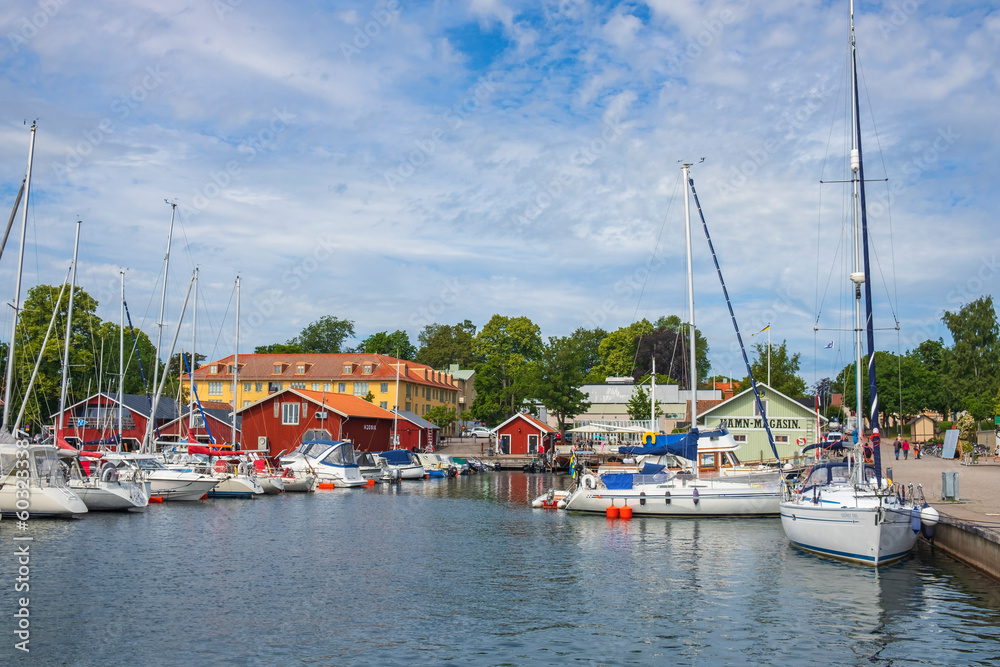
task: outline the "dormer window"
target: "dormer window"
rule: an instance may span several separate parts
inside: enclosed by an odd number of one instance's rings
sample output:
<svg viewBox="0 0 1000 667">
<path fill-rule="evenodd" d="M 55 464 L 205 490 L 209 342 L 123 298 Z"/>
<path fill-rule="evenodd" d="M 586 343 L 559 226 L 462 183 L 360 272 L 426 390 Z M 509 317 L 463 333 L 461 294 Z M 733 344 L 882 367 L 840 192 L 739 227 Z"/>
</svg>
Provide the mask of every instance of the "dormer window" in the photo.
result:
<svg viewBox="0 0 1000 667">
<path fill-rule="evenodd" d="M 298 364 L 296 367 L 296 373 L 299 374 L 303 374 L 306 372 L 306 368 L 305 364 Z"/>
<path fill-rule="evenodd" d="M 348 363 L 344 365 L 344 374 L 351 374 L 353 369 L 353 368 L 352 364 Z"/>
<path fill-rule="evenodd" d="M 210 373 L 213 374 L 217 374 L 217 365 L 214 364 L 210 366 Z"/>
<path fill-rule="evenodd" d="M 364 364 L 363 367 L 363 374 L 371 374 L 372 372 L 372 365 L 370 364 Z"/>
<path fill-rule="evenodd" d="M 281 374 L 282 372 L 282 365 L 280 364 L 274 364 L 273 370 L 273 374 Z"/>
</svg>

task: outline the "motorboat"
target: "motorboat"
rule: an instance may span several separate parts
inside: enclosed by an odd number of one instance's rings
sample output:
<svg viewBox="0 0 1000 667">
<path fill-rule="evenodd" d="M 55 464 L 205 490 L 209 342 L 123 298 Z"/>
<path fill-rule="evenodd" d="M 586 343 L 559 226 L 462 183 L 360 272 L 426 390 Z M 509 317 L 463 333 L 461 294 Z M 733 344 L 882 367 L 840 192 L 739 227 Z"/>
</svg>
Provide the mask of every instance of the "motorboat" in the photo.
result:
<svg viewBox="0 0 1000 667">
<path fill-rule="evenodd" d="M 120 471 L 126 465 L 140 470 L 149 487 L 150 495 L 162 498 L 166 501 L 195 501 L 204 498 L 217 484 L 219 479 L 212 475 L 191 470 L 185 471 L 169 468 L 154 454 L 118 452 L 108 452 L 103 454 L 105 460 L 115 462 Z"/>
<path fill-rule="evenodd" d="M 83 500 L 68 486 L 54 446 L 18 441 L 0 443 L 0 511 L 5 516 L 17 516 L 25 511 L 29 517 L 66 517 L 85 513 L 89 510 Z M 5 440 L 14 440 L 11 436 L 5 433 Z M 25 489 L 29 493 L 27 498 L 23 497 Z"/>
<path fill-rule="evenodd" d="M 331 483 L 336 487 L 355 487 L 367 485 L 367 481 L 361 474 L 353 444 L 346 441 L 314 440 L 304 442 L 292 452 L 281 457 L 281 466 L 289 468 L 295 473 L 313 471 L 316 475 L 319 483 Z"/>
<path fill-rule="evenodd" d="M 417 458 L 429 478 L 443 478 L 447 476 L 448 466 L 442 460 L 438 454 L 428 453 L 416 453 Z"/>
<path fill-rule="evenodd" d="M 423 479 L 426 477 L 426 472 L 415 453 L 407 449 L 396 449 L 377 453 L 384 458 L 391 469 L 398 470 L 400 479 L 406 480 Z"/>
<path fill-rule="evenodd" d="M 68 486 L 84 501 L 89 511 L 122 511 L 145 508 L 149 505 L 150 492 L 140 470 L 126 466 L 120 470 L 114 461 L 101 461 L 95 458 L 88 458 L 82 461 L 79 453 L 65 458 L 66 450 L 61 450 L 60 454 Z"/>
<path fill-rule="evenodd" d="M 398 471 L 391 470 L 384 458 L 372 452 L 356 452 L 356 460 L 359 466 L 360 473 L 366 480 L 375 482 L 390 481 L 396 481 L 398 478 Z"/>
</svg>

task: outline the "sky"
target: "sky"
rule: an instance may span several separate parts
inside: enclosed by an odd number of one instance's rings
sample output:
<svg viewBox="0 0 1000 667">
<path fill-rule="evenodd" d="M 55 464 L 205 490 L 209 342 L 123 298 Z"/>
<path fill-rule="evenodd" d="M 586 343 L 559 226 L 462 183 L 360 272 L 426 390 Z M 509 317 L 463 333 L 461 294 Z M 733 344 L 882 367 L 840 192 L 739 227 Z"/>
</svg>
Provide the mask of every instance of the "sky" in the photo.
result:
<svg viewBox="0 0 1000 667">
<path fill-rule="evenodd" d="M 192 272 L 198 267 L 197 350 L 215 360 L 235 347 L 235 279 L 242 276 L 239 350 L 289 339 L 324 314 L 354 320 L 358 341 L 377 331 L 405 329 L 413 342 L 428 323 L 486 322 L 495 314 L 530 317 L 546 336 L 567 336 L 579 327 L 613 330 L 645 317 L 689 316 L 681 164 L 688 161 L 740 325 L 749 343 L 769 323 L 773 343 L 787 340 L 807 382 L 835 374 L 851 359 L 850 240 L 843 183 L 849 170 L 848 1 L 774 0 L 608 2 L 515 0 L 333 2 L 242 0 L 6 1 L 0 11 L 0 209 L 9 213 L 27 166 L 30 123 L 37 119 L 22 294 L 33 285 L 61 283 L 71 262 L 75 222 L 82 219 L 78 284 L 98 300 L 101 318 L 118 321 L 121 270 L 133 322 L 155 339 L 171 205 L 177 203 L 163 330 L 164 348 L 173 337 Z M 1000 7 L 982 2 L 895 0 L 886 3 L 858 1 L 855 12 L 862 94 L 862 127 L 871 230 L 876 347 L 902 353 L 928 338 L 950 338 L 940 316 L 993 291 L 998 283 L 998 239 Z M 693 228 L 695 320 L 709 341 L 713 373 L 746 375 L 704 233 Z M 21 214 L 0 262 L 0 290 L 13 302 Z M 191 305 L 180 327 L 178 347 L 191 348 Z M 9 340 L 10 307 L 0 317 L 0 339 Z"/>
</svg>

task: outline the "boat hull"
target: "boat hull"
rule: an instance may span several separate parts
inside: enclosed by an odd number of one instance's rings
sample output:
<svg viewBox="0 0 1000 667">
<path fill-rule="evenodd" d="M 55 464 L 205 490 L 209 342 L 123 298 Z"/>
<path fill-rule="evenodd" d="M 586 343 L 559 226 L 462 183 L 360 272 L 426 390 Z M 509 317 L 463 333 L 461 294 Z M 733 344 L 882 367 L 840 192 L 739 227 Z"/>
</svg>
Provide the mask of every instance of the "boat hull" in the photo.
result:
<svg viewBox="0 0 1000 667">
<path fill-rule="evenodd" d="M 88 507 L 78 495 L 68 488 L 58 487 L 31 487 L 28 510 L 31 517 L 67 517 L 88 512 Z M 5 516 L 15 516 L 21 509 L 17 507 L 16 486 L 7 482 L 0 489 L 0 512 Z"/>
<path fill-rule="evenodd" d="M 609 489 L 599 482 L 588 488 L 592 476 L 587 475 L 565 499 L 565 510 L 605 514 L 609 506 L 621 507 L 628 504 L 634 516 L 778 516 L 781 497 L 780 483 L 776 474 L 745 479 L 719 478 L 684 481 L 674 479 L 661 483 L 648 483 L 636 484 L 630 489 Z"/>
<path fill-rule="evenodd" d="M 870 566 L 880 566 L 903 558 L 912 550 L 918 535 L 912 530 L 910 510 L 906 508 L 852 507 L 821 501 L 814 503 L 806 499 L 799 502 L 790 501 L 781 503 L 781 522 L 789 541 L 797 548 L 837 559 Z"/>
<path fill-rule="evenodd" d="M 144 508 L 148 506 L 149 496 L 146 492 L 145 485 L 127 484 L 115 484 L 75 485 L 71 482 L 70 487 L 81 499 L 90 511 L 121 511 Z"/>
<path fill-rule="evenodd" d="M 263 495 L 264 491 L 260 484 L 253 478 L 243 475 L 233 475 L 222 478 L 214 488 L 208 492 L 209 497 L 216 498 L 252 498 L 258 495 Z"/>
<path fill-rule="evenodd" d="M 175 476 L 153 473 L 148 478 L 151 488 L 152 495 L 161 497 L 168 501 L 196 501 L 201 499 L 218 484 L 217 479 L 194 473 L 183 473 Z"/>
</svg>

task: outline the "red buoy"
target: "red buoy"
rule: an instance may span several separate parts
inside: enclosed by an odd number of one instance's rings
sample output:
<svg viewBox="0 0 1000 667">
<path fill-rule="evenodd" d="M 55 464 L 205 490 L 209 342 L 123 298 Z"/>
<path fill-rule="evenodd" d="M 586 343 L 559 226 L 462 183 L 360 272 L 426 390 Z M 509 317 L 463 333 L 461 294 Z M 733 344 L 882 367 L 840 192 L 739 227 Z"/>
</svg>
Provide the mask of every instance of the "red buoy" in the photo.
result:
<svg viewBox="0 0 1000 667">
<path fill-rule="evenodd" d="M 318 488 L 324 490 L 331 490 L 335 488 L 335 487 L 334 483 L 330 482 L 323 482 L 318 484 Z"/>
<path fill-rule="evenodd" d="M 623 520 L 631 520 L 633 512 L 632 507 L 626 505 L 619 509 L 620 517 Z"/>
<path fill-rule="evenodd" d="M 606 515 L 608 519 L 615 519 L 619 518 L 620 513 L 618 507 L 611 505 L 606 509 Z"/>
<path fill-rule="evenodd" d="M 149 503 L 153 504 L 156 503 L 162 503 L 164 502 L 164 498 L 159 496 L 150 496 L 149 499 Z"/>
</svg>

